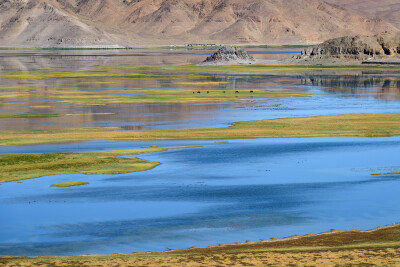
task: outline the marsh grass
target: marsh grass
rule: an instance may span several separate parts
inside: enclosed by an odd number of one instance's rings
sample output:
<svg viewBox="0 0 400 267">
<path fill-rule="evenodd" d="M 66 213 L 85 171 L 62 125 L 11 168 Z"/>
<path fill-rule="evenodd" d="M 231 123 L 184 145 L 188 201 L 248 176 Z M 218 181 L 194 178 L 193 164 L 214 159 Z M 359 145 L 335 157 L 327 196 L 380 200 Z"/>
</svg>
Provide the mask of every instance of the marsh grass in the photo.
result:
<svg viewBox="0 0 400 267">
<path fill-rule="evenodd" d="M 156 148 L 149 148 L 122 150 L 96 152 L 76 153 L 38 153 L 10 154 L 0 155 L 0 182 L 8 182 L 34 178 L 50 175 L 79 173 L 86 174 L 118 174 L 142 171 L 152 169 L 161 163 L 144 160 L 134 157 L 119 157 L 123 155 L 135 155 L 143 153 L 159 152 L 171 149 L 181 149 L 189 147 L 172 147 Z"/>
<path fill-rule="evenodd" d="M 263 138 L 290 138 L 313 137 L 371 137 L 400 136 L 400 113 L 383 113 L 381 114 L 364 114 L 320 116 L 310 117 L 238 122 L 229 127 L 213 128 L 181 129 L 141 131 L 125 131 L 117 127 L 103 127 L 59 129 L 47 130 L 25 131 L 2 131 L 0 134 L 0 146 L 52 143 L 71 142 L 75 142 L 95 140 L 219 140 L 240 139 Z"/>
<path fill-rule="evenodd" d="M 25 113 L 23 114 L 0 114 L 0 119 L 4 119 L 19 118 L 43 118 L 58 117 L 63 116 L 63 114 L 59 114 L 43 113 Z"/>
<path fill-rule="evenodd" d="M 11 100 L 25 99 L 29 97 L 39 99 L 47 99 L 52 100 L 52 104 L 72 104 L 79 105 L 102 104 L 131 103 L 209 103 L 238 101 L 251 101 L 263 100 L 274 97 L 282 97 L 309 96 L 316 93 L 300 93 L 260 90 L 239 90 L 201 89 L 133 89 L 106 89 L 93 91 L 79 90 L 71 88 L 65 88 L 42 90 L 40 88 L 36 90 L 29 90 L 29 92 L 17 91 L 19 92 L 0 92 L 0 98 Z"/>
</svg>

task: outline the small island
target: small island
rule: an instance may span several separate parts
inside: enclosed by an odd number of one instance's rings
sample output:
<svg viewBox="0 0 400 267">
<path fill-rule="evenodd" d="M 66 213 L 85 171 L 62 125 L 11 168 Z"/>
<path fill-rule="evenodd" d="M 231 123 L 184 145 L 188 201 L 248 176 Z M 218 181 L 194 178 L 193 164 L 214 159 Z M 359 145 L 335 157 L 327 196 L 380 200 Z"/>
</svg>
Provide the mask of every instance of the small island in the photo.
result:
<svg viewBox="0 0 400 267">
<path fill-rule="evenodd" d="M 63 182 L 59 183 L 56 183 L 51 185 L 51 187 L 67 187 L 80 186 L 90 184 L 87 182 Z"/>
</svg>

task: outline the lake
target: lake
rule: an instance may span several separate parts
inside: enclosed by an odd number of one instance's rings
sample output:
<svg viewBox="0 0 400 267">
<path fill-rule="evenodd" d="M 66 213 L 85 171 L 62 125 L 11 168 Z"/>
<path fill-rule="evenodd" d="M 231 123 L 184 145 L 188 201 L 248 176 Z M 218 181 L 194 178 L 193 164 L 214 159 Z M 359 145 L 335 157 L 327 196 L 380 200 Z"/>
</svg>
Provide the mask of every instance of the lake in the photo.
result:
<svg viewBox="0 0 400 267">
<path fill-rule="evenodd" d="M 0 255 L 22 255 L 26 256 L 53 255 L 100 254 L 189 248 L 193 246 L 206 246 L 324 232 L 333 228 L 343 230 L 357 229 L 364 230 L 397 222 L 400 214 L 399 175 L 371 175 L 377 173 L 399 172 L 400 164 L 397 156 L 400 150 L 400 137 L 360 138 L 301 138 L 201 141 L 100 141 L 18 146 L 0 146 L 0 154 L 62 152 L 83 152 L 138 148 L 153 146 L 195 146 L 199 147 L 138 155 L 143 159 L 160 162 L 159 166 L 148 171 L 115 175 L 92 175 L 74 174 L 49 176 L 17 182 L 0 183 Z M 98 79 L 89 81 L 84 78 L 21 78 L 0 77 L 1 93 L 0 114 L 58 114 L 62 117 L 16 118 L 0 118 L 0 131 L 9 131 L 80 127 L 119 127 L 123 130 L 144 130 L 216 127 L 230 126 L 233 122 L 254 120 L 343 114 L 392 113 L 400 112 L 400 74 L 395 72 L 388 73 L 355 71 L 341 72 L 306 71 L 301 73 L 236 74 L 225 73 L 188 76 L 134 79 Z M 47 51 L 24 50 L 0 52 L 1 76 L 16 73 L 40 74 L 55 70 L 60 73 L 72 72 L 83 73 L 104 72 L 103 66 L 116 68 L 133 65 L 168 65 L 197 63 L 212 52 L 200 50 L 143 50 L 87 51 L 83 50 Z M 280 97 L 204 103 L 131 103 L 123 98 L 140 97 L 143 90 L 172 90 L 262 90 L 310 93 L 316 94 L 303 97 Z M 256 58 L 271 61 L 293 56 L 297 49 L 249 49 Z M 91 184 L 79 187 L 55 188 L 50 184 L 69 181 L 83 181 Z M 86 100 L 94 95 L 102 96 L 93 103 Z M 117 95 L 113 103 L 107 103 L 109 95 Z M 127 72 L 122 68 L 117 72 Z"/>
</svg>

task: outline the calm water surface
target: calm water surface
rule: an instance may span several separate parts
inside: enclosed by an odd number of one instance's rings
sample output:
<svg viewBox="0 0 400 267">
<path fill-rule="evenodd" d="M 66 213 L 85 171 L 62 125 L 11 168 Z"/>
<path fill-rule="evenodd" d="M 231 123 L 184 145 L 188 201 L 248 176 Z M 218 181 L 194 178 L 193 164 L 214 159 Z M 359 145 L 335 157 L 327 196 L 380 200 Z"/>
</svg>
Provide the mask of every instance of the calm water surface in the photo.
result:
<svg viewBox="0 0 400 267">
<path fill-rule="evenodd" d="M 317 233 L 333 228 L 344 229 L 367 229 L 398 221 L 400 210 L 398 189 L 400 185 L 400 175 L 372 177 L 371 173 L 389 171 L 400 167 L 397 155 L 400 150 L 400 137 L 388 138 L 326 138 L 235 140 L 228 143 L 217 143 L 212 141 L 128 142 L 94 142 L 57 146 L 44 145 L 24 148 L 30 152 L 55 151 L 84 151 L 125 148 L 136 148 L 152 144 L 161 146 L 180 145 L 199 145 L 203 147 L 142 155 L 141 158 L 164 163 L 149 171 L 118 175 L 61 175 L 4 184 L 0 188 L 0 230 L 0 255 L 66 255 L 88 253 L 109 253 L 187 248 L 193 245 L 204 246 L 288 236 L 296 234 Z M 86 186 L 70 188 L 51 188 L 52 183 L 76 180 L 91 182 Z M 15 151 L 12 147 L 11 152 L 25 152 L 22 147 Z"/>
<path fill-rule="evenodd" d="M 160 166 L 148 171 L 118 175 L 56 175 L 0 185 L 0 255 L 61 255 L 110 253 L 174 249 L 265 239 L 326 231 L 332 229 L 366 229 L 397 222 L 400 214 L 399 175 L 375 176 L 370 174 L 399 171 L 400 137 L 385 138 L 322 138 L 235 140 L 226 142 L 206 141 L 161 141 L 125 142 L 99 141 L 69 144 L 0 147 L 0 153 L 80 152 L 137 148 L 154 145 L 163 146 L 197 145 L 201 147 L 140 155 L 144 159 L 161 162 Z M 72 104 L 56 104 L 51 100 L 38 98 L 33 92 L 17 100 L 4 98 L 0 99 L 0 114 L 35 113 L 71 114 L 61 118 L 15 119 L 0 119 L 0 130 L 23 130 L 72 127 L 113 126 L 136 130 L 227 126 L 236 121 L 356 113 L 400 112 L 400 77 L 395 73 L 386 74 L 369 72 L 333 73 L 309 72 L 300 74 L 221 75 L 209 77 L 208 81 L 222 81 L 228 83 L 211 87 L 215 90 L 257 89 L 323 93 L 309 97 L 276 98 L 259 102 L 241 102 L 209 104 L 110 104 L 86 107 Z M 97 51 L 38 51 L 2 52 L 0 63 L 2 71 L 45 71 L 49 69 L 82 69 L 100 66 L 118 66 L 138 64 L 182 64 L 199 62 L 212 51 L 125 51 Z M 119 80 L 105 80 L 100 84 L 77 84 L 81 80 L 71 80 L 79 90 L 174 88 L 188 88 L 167 79 Z M 253 52 L 256 58 L 274 60 L 293 55 L 292 51 L 261 50 Z M 67 188 L 51 188 L 50 184 L 68 181 L 88 181 L 89 185 Z M 43 79 L 35 82 L 50 90 L 52 85 L 66 82 L 55 79 Z M 0 78 L 0 85 L 18 85 L 19 81 Z M 179 82 L 199 82 L 198 78 L 179 80 Z M 205 85 L 192 90 L 211 88 Z M 3 93 L 15 93 L 17 89 Z"/>
</svg>

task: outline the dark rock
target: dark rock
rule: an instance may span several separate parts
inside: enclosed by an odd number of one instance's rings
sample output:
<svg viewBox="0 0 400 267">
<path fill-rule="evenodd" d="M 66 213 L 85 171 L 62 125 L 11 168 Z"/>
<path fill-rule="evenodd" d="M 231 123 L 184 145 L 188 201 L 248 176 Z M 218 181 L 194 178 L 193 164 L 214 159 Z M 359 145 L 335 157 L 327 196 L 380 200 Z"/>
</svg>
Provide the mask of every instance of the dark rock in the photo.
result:
<svg viewBox="0 0 400 267">
<path fill-rule="evenodd" d="M 201 65 L 214 64 L 250 64 L 255 63 L 255 59 L 245 51 L 241 48 L 234 47 L 230 46 L 224 46 L 212 55 L 206 58 L 206 60 L 201 63 Z"/>
</svg>

